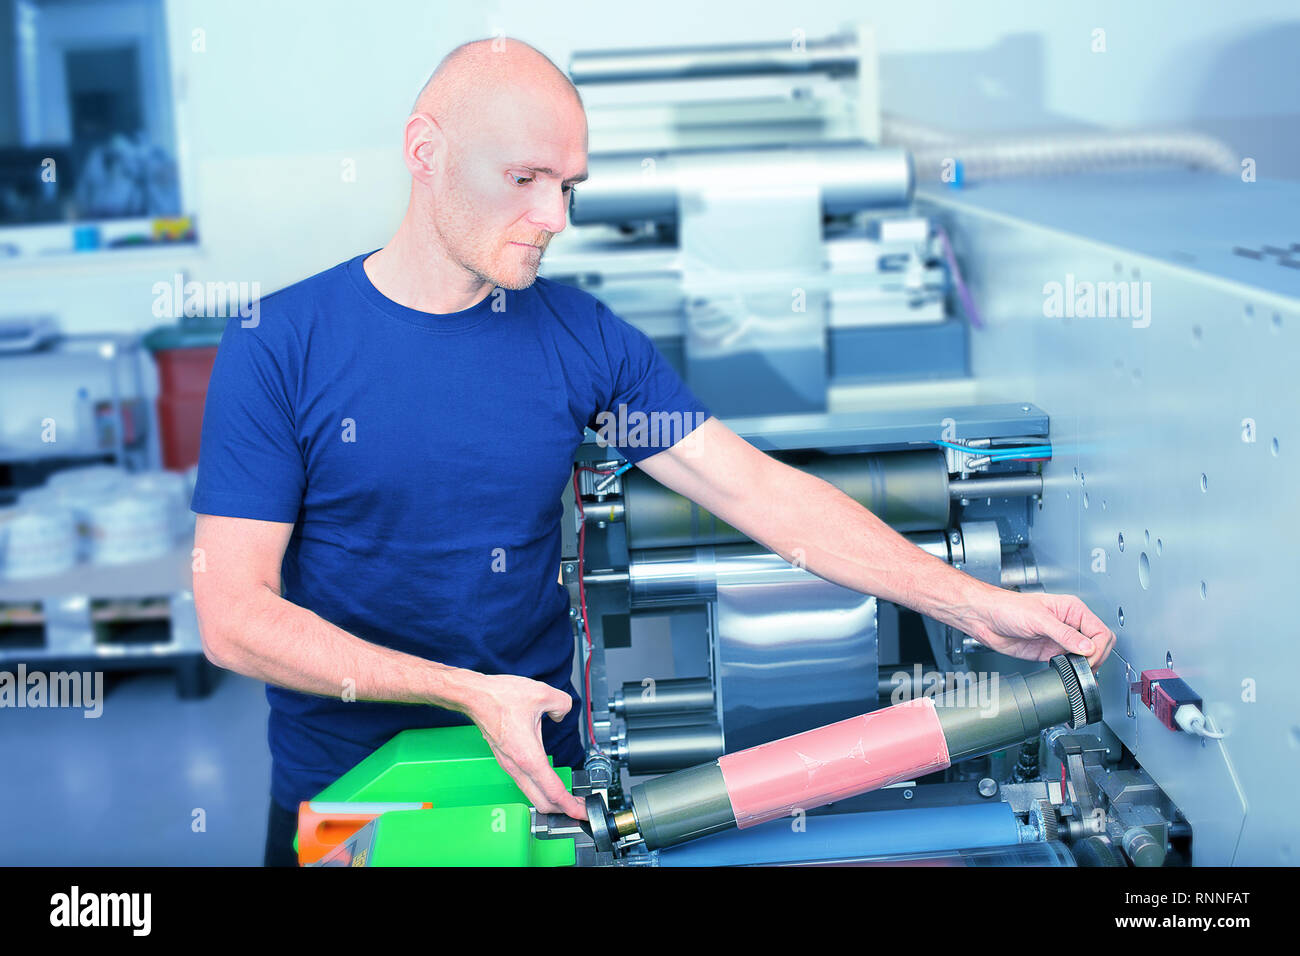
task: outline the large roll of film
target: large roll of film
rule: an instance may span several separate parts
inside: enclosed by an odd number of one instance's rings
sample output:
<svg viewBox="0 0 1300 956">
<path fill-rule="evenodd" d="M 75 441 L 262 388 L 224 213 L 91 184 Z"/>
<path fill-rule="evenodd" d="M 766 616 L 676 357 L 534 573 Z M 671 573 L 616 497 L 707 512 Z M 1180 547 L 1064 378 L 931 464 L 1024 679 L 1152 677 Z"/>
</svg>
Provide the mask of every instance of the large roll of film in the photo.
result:
<svg viewBox="0 0 1300 956">
<path fill-rule="evenodd" d="M 830 456 L 794 467 L 828 481 L 900 532 L 941 530 L 948 526 L 950 499 L 945 455 L 938 450 L 870 455 Z M 622 477 L 628 548 L 632 550 L 743 543 L 750 539 L 685 497 L 672 491 L 635 469 Z"/>
<path fill-rule="evenodd" d="M 819 186 L 824 213 L 828 215 L 850 215 L 861 210 L 904 206 L 911 201 L 914 183 L 910 154 L 900 149 L 877 148 L 862 142 L 823 143 L 814 148 L 783 146 L 685 150 L 647 154 L 643 152 L 600 154 L 589 157 L 589 179 L 573 192 L 569 218 L 574 225 L 608 224 L 615 225 L 631 222 L 676 223 L 682 198 L 707 192 L 712 184 L 733 185 L 737 182 L 757 182 L 813 184 Z"/>
</svg>

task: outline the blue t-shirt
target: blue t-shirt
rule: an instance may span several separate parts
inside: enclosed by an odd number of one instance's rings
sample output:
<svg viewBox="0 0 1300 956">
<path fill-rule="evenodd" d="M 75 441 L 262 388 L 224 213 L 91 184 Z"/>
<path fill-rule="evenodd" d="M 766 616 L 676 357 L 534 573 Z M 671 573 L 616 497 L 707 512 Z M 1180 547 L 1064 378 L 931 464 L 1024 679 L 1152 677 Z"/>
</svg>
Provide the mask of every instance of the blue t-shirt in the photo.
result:
<svg viewBox="0 0 1300 956">
<path fill-rule="evenodd" d="M 518 674 L 569 692 L 575 704 L 562 724 L 543 719 L 544 742 L 556 765 L 580 766 L 579 700 L 570 680 L 574 651 L 566 589 L 558 583 L 563 498 L 585 427 L 597 428 L 631 462 L 661 451 L 709 414 L 644 334 L 585 292 L 542 278 L 523 291 L 496 289 L 476 306 L 450 314 L 427 314 L 395 303 L 373 287 L 362 266 L 366 253 L 261 300 L 256 321 L 233 316 L 225 329 L 208 388 L 193 512 L 295 524 L 282 564 L 283 597 L 364 640 L 445 664 L 489 674 Z M 401 730 L 468 723 L 460 713 L 425 706 L 315 696 L 267 685 L 273 799 L 295 809 Z M 651 438 L 640 424 L 654 414 L 678 417 Z"/>
</svg>

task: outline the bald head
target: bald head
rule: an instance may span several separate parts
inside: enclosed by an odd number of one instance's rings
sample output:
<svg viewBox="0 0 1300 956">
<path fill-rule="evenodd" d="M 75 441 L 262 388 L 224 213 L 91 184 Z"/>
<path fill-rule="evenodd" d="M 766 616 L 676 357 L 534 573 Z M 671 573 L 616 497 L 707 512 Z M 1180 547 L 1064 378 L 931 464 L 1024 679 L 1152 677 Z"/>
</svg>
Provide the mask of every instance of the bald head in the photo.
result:
<svg viewBox="0 0 1300 956">
<path fill-rule="evenodd" d="M 409 219 L 429 232 L 428 243 L 466 273 L 470 281 L 489 283 L 511 289 L 527 288 L 535 279 L 542 254 L 553 236 L 566 226 L 571 189 L 587 176 L 587 122 L 580 96 L 568 77 L 540 52 L 522 41 L 494 37 L 460 45 L 442 60 L 418 97 L 406 127 L 406 159 L 413 178 Z"/>
<path fill-rule="evenodd" d="M 542 53 L 526 43 L 511 38 L 497 37 L 468 42 L 456 47 L 442 59 L 418 95 L 412 109 L 412 113 L 426 113 L 435 117 L 449 135 L 463 128 L 466 120 L 481 115 L 494 96 L 503 92 L 548 98 L 560 102 L 567 100 L 582 110 L 581 96 L 567 75 Z"/>
</svg>

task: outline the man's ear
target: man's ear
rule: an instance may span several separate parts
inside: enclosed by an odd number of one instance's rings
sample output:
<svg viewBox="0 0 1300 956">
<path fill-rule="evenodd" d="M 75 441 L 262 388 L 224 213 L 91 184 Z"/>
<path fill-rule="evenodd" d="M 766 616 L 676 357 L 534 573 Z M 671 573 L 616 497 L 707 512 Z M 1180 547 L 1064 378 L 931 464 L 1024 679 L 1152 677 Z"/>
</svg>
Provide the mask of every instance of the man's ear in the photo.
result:
<svg viewBox="0 0 1300 956">
<path fill-rule="evenodd" d="M 422 183 L 427 183 L 434 174 L 438 166 L 441 145 L 443 141 L 443 134 L 435 119 L 428 113 L 416 112 L 409 117 L 405 126 L 404 153 L 405 163 L 413 178 Z"/>
</svg>

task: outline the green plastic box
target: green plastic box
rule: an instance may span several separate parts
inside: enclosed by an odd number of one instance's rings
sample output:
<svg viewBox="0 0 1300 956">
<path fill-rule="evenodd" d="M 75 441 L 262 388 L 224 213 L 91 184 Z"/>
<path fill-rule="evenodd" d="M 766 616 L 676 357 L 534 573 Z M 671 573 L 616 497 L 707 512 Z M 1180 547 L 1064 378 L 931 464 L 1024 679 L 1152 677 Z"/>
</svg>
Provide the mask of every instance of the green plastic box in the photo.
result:
<svg viewBox="0 0 1300 956">
<path fill-rule="evenodd" d="M 539 840 L 530 833 L 529 800 L 501 768 L 476 726 L 408 730 L 398 734 L 313 798 L 331 802 L 432 802 L 433 809 L 391 811 L 378 817 L 350 839 L 352 866 L 571 866 L 577 860 L 573 839 Z M 556 771 L 567 788 L 572 791 L 572 771 L 563 766 Z"/>
</svg>

